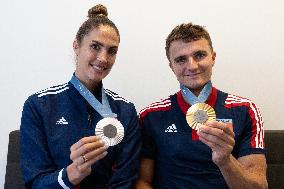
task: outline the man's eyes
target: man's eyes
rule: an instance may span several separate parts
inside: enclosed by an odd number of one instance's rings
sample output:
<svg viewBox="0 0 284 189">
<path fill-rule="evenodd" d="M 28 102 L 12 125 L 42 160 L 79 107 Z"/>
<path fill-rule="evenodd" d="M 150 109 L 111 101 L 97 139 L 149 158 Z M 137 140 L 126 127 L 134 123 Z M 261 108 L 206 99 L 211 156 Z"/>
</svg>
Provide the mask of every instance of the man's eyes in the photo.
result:
<svg viewBox="0 0 284 189">
<path fill-rule="evenodd" d="M 199 61 L 200 61 L 204 59 L 207 55 L 207 53 L 205 52 L 197 52 L 195 53 L 194 53 L 192 57 L 194 59 L 192 60 Z M 184 56 L 179 56 L 181 57 L 177 57 L 175 60 L 176 63 L 181 64 L 186 63 L 188 59 L 188 57 Z"/>
<path fill-rule="evenodd" d="M 208 55 L 204 52 L 198 52 L 194 54 L 194 59 L 198 61 L 199 60 L 201 60 L 207 56 Z"/>
<path fill-rule="evenodd" d="M 175 61 L 176 63 L 181 64 L 185 63 L 186 61 L 186 57 L 181 56 L 181 57 L 176 58 Z"/>
</svg>

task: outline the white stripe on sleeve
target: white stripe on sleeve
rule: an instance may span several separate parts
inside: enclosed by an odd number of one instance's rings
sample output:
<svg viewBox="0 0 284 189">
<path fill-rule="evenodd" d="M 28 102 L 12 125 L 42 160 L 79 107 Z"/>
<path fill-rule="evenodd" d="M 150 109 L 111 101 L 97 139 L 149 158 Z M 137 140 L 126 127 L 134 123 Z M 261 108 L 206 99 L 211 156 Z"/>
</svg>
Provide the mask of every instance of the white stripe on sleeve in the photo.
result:
<svg viewBox="0 0 284 189">
<path fill-rule="evenodd" d="M 64 169 L 64 168 L 59 172 L 58 177 L 58 182 L 62 187 L 64 189 L 71 189 L 67 186 L 66 186 L 62 179 L 62 173 Z"/>
</svg>

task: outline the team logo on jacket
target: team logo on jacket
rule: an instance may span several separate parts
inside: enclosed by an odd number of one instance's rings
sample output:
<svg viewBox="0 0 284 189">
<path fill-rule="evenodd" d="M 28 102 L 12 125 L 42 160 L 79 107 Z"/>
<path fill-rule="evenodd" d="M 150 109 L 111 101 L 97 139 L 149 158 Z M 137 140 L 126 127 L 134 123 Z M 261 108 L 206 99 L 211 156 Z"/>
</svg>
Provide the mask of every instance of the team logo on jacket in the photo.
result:
<svg viewBox="0 0 284 189">
<path fill-rule="evenodd" d="M 64 117 L 60 118 L 56 123 L 56 124 L 67 125 L 68 125 L 68 123 Z"/>
<path fill-rule="evenodd" d="M 177 128 L 176 128 L 175 124 L 173 124 L 169 126 L 165 129 L 165 132 L 177 132 Z"/>
</svg>

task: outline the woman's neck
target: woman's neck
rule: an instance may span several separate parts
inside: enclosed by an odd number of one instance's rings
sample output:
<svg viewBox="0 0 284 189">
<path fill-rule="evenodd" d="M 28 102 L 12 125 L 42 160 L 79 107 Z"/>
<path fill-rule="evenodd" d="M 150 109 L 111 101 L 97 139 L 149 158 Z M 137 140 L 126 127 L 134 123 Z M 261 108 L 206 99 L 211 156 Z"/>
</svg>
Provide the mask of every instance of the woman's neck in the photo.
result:
<svg viewBox="0 0 284 189">
<path fill-rule="evenodd" d="M 90 91 L 93 93 L 96 89 L 100 86 L 101 82 L 97 82 L 89 79 L 84 79 L 86 78 L 80 77 L 75 71 L 75 75 L 80 82 Z"/>
</svg>

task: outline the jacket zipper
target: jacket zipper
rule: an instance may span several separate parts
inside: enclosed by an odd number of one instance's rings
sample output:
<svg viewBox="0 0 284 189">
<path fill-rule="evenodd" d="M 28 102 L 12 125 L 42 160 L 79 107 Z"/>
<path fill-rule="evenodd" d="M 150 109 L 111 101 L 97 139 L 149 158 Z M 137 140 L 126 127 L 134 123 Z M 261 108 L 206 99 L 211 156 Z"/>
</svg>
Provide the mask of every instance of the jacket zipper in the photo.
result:
<svg viewBox="0 0 284 189">
<path fill-rule="evenodd" d="M 89 112 L 88 117 L 88 126 L 91 126 L 92 120 L 91 114 Z"/>
</svg>

